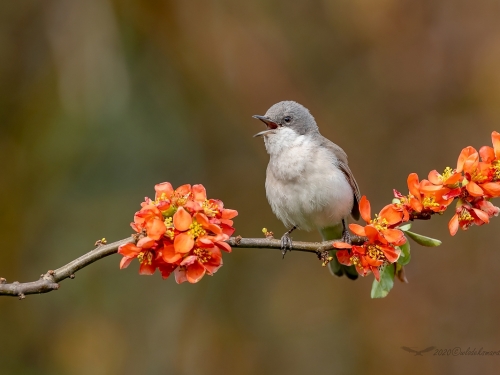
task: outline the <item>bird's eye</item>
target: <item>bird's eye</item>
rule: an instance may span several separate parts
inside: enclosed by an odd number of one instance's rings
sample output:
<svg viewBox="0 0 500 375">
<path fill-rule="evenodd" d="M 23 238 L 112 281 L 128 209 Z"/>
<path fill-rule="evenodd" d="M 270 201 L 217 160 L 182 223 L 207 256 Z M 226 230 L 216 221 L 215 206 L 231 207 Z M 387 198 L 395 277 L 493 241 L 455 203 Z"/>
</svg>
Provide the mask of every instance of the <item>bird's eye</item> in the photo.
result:
<svg viewBox="0 0 500 375">
<path fill-rule="evenodd" d="M 285 116 L 283 120 L 287 123 L 290 123 L 292 119 L 290 116 L 286 116 L 286 118 Z"/>
</svg>

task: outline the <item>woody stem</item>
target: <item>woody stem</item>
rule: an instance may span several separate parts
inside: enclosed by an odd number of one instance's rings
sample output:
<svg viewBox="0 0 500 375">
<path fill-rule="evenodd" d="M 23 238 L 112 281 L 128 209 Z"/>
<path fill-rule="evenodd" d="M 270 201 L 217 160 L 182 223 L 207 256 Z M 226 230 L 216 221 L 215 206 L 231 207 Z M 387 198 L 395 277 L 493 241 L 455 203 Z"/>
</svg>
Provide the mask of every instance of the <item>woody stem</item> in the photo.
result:
<svg viewBox="0 0 500 375">
<path fill-rule="evenodd" d="M 50 270 L 40 276 L 39 280 L 30 282 L 20 283 L 16 281 L 8 284 L 6 278 L 0 278 L 0 295 L 17 297 L 23 300 L 27 294 L 38 294 L 50 292 L 59 288 L 59 282 L 69 278 L 73 279 L 77 271 L 107 256 L 117 253 L 119 247 L 124 244 L 137 242 L 135 238 L 131 237 L 108 244 L 101 245 L 67 264 L 55 270 Z M 251 248 L 274 249 L 281 250 L 281 241 L 273 238 L 244 238 L 239 236 L 229 238 L 226 242 L 231 246 L 235 248 Z M 313 242 L 304 242 L 294 241 L 293 246 L 293 250 L 318 254 L 323 251 L 332 249 L 332 243 L 340 240 L 335 241 Z M 361 244 L 364 242 L 362 238 L 357 236 L 352 236 L 352 244 Z"/>
</svg>

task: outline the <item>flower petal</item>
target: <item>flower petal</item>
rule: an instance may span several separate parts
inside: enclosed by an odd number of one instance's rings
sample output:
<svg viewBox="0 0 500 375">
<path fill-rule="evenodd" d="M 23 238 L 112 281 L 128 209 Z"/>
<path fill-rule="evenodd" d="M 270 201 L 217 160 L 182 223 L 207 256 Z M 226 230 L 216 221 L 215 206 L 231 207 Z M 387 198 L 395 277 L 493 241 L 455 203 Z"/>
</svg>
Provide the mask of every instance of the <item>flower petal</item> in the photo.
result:
<svg viewBox="0 0 500 375">
<path fill-rule="evenodd" d="M 146 228 L 147 233 L 148 237 L 149 237 L 154 240 L 159 240 L 163 235 L 166 231 L 166 227 L 163 221 L 156 217 L 155 218 L 149 221 L 148 222 Z"/>
<path fill-rule="evenodd" d="M 384 243 L 388 243 L 387 242 L 383 236 L 379 235 L 380 233 L 375 227 L 371 225 L 368 225 L 364 228 L 365 230 L 366 237 L 368 237 L 369 241 L 373 243 L 374 242 L 378 240 Z"/>
<path fill-rule="evenodd" d="M 366 236 L 365 227 L 362 226 L 358 224 L 352 223 L 350 224 L 349 225 L 349 229 L 355 234 L 359 236 Z"/>
<path fill-rule="evenodd" d="M 419 180 L 418 176 L 416 173 L 411 173 L 408 177 L 407 179 L 407 183 L 410 194 L 412 194 L 415 198 L 420 199 Z"/>
<path fill-rule="evenodd" d="M 411 208 L 417 212 L 421 212 L 423 210 L 423 206 L 419 199 L 415 198 L 411 198 L 410 200 L 410 204 Z"/>
<path fill-rule="evenodd" d="M 175 237 L 174 242 L 174 247 L 176 252 L 179 253 L 183 254 L 188 252 L 193 248 L 194 244 L 194 239 L 187 233 L 180 233 Z"/>
<path fill-rule="evenodd" d="M 387 241 L 397 246 L 404 244 L 406 242 L 404 234 L 401 230 L 395 229 L 387 229 L 383 231 L 382 230 L 382 234 Z"/>
<path fill-rule="evenodd" d="M 403 220 L 403 213 L 394 206 L 394 204 L 388 204 L 380 211 L 379 216 L 386 219 L 388 225 L 391 226 L 401 223 Z"/>
<path fill-rule="evenodd" d="M 482 161 L 485 162 L 489 163 L 493 161 L 495 158 L 495 152 L 493 148 L 488 146 L 484 146 L 479 150 L 479 154 L 480 156 Z"/>
<path fill-rule="evenodd" d="M 352 245 L 344 242 L 334 242 L 332 246 L 338 249 L 348 249 L 352 248 Z"/>
<path fill-rule="evenodd" d="M 179 207 L 177 211 L 173 216 L 173 222 L 176 229 L 182 232 L 182 231 L 187 231 L 192 223 L 192 218 L 190 214 L 182 207 Z"/>
<path fill-rule="evenodd" d="M 481 188 L 491 197 L 499 197 L 500 195 L 500 183 L 498 182 L 490 182 L 482 184 L 481 183 Z"/>
<path fill-rule="evenodd" d="M 124 257 L 123 257 L 120 262 L 120 269 L 124 269 L 127 268 L 134 258 Z"/>
<path fill-rule="evenodd" d="M 223 265 L 222 256 L 220 251 L 218 247 L 213 247 L 213 248 L 209 250 L 210 254 L 210 258 L 207 263 L 203 263 L 203 265 L 209 275 L 216 273 L 219 268 Z"/>
<path fill-rule="evenodd" d="M 182 258 L 182 255 L 176 252 L 175 249 L 174 245 L 170 244 L 164 246 L 162 251 L 161 252 L 162 259 L 167 263 L 174 263 L 178 261 Z"/>
<path fill-rule="evenodd" d="M 473 181 L 470 181 L 466 186 L 466 188 L 470 195 L 477 197 L 483 196 L 484 193 L 480 186 Z"/>
<path fill-rule="evenodd" d="M 207 199 L 206 190 L 204 186 L 200 184 L 195 184 L 197 185 L 193 185 L 192 188 L 193 199 L 197 201 L 203 202 Z"/>
<path fill-rule="evenodd" d="M 143 250 L 132 243 L 128 243 L 124 245 L 119 246 L 118 253 L 126 257 L 130 258 L 134 258 L 138 256 L 138 254 Z"/>
<path fill-rule="evenodd" d="M 155 199 L 158 199 L 162 197 L 162 193 L 169 200 L 172 195 L 174 191 L 174 190 L 172 186 L 169 182 L 165 182 L 155 185 L 155 190 L 156 194 L 155 195 Z"/>
<path fill-rule="evenodd" d="M 186 271 L 185 267 L 179 267 L 175 269 L 174 274 L 177 285 L 187 281 L 186 272 Z"/>
<path fill-rule="evenodd" d="M 145 249 L 153 247 L 155 244 L 156 246 L 156 241 L 149 237 L 144 237 L 137 242 L 137 247 L 139 247 Z"/>
<path fill-rule="evenodd" d="M 223 241 L 218 241 L 214 244 L 217 246 L 222 250 L 227 252 L 230 253 L 232 252 L 232 250 L 231 246 L 227 243 Z"/>
<path fill-rule="evenodd" d="M 191 186 L 190 184 L 186 184 L 179 187 L 175 190 L 175 195 L 183 197 L 186 196 L 191 193 Z"/>
<path fill-rule="evenodd" d="M 491 136 L 492 138 L 492 142 L 495 154 L 496 159 L 500 159 L 500 133 L 493 131 Z"/>
<path fill-rule="evenodd" d="M 228 237 L 232 236 L 235 231 L 235 228 L 232 227 L 225 224 L 221 224 L 220 226 L 223 234 L 228 236 Z"/>
<path fill-rule="evenodd" d="M 147 262 L 142 262 L 139 269 L 139 274 L 142 275 L 151 275 L 155 273 L 156 267 L 154 264 L 150 264 Z"/>
<path fill-rule="evenodd" d="M 186 275 L 187 281 L 191 283 L 197 283 L 204 275 L 206 271 L 205 267 L 198 262 L 199 261 L 194 261 L 191 265 L 187 266 Z"/>
<path fill-rule="evenodd" d="M 424 179 L 424 180 L 421 181 L 419 185 L 419 189 L 420 193 L 424 192 L 425 193 L 433 193 L 439 191 L 443 189 L 443 186 L 441 185 L 437 185 L 439 186 L 434 185 L 429 181 Z"/>
<path fill-rule="evenodd" d="M 339 262 L 340 263 L 344 265 L 351 266 L 352 264 L 350 259 L 351 257 L 348 250 L 340 250 L 338 251 L 337 251 L 336 255 Z"/>
<path fill-rule="evenodd" d="M 457 233 L 459 227 L 459 223 L 458 216 L 459 215 L 455 214 L 450 221 L 448 225 L 449 231 L 452 237 L 453 236 Z"/>
<path fill-rule="evenodd" d="M 469 156 L 472 155 L 477 152 L 473 147 L 469 146 L 462 150 L 458 158 L 456 172 L 461 173 L 464 169 L 464 165 Z"/>
<path fill-rule="evenodd" d="M 437 185 L 442 185 L 443 181 L 442 182 L 442 177 L 438 172 L 437 170 L 432 170 L 428 175 L 428 179 L 432 184 Z"/>
<path fill-rule="evenodd" d="M 223 209 L 221 213 L 221 219 L 232 219 L 238 215 L 238 211 L 230 209 Z"/>
<path fill-rule="evenodd" d="M 488 222 L 489 224 L 489 215 L 485 212 L 479 209 L 473 208 L 473 210 L 474 212 L 481 221 L 487 224 Z"/>
<path fill-rule="evenodd" d="M 177 265 L 169 264 L 162 264 L 158 266 L 158 268 L 161 274 L 163 279 L 167 279 L 170 275 L 177 267 Z"/>
<path fill-rule="evenodd" d="M 359 208 L 361 216 L 365 222 L 369 223 L 371 220 L 371 208 L 370 203 L 366 197 L 367 196 L 362 196 L 362 197 L 359 203 Z"/>
<path fill-rule="evenodd" d="M 464 172 L 472 174 L 476 169 L 479 163 L 479 155 L 476 151 L 475 153 L 471 155 L 465 160 L 464 167 Z"/>
<path fill-rule="evenodd" d="M 383 246 L 381 248 L 385 256 L 390 263 L 392 263 L 396 262 L 399 258 L 401 251 L 393 247 L 389 246 Z"/>
<path fill-rule="evenodd" d="M 463 177 L 461 173 L 454 173 L 444 181 L 444 184 L 447 185 L 454 185 L 462 180 Z"/>
</svg>

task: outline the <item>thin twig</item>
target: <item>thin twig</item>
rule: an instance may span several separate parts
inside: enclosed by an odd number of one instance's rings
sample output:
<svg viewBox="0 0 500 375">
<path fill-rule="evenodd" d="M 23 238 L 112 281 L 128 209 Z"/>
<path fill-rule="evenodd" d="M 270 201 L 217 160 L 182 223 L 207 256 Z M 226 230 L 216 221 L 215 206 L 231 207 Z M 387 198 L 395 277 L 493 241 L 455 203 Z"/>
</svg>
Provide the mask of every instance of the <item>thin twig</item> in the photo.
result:
<svg viewBox="0 0 500 375">
<path fill-rule="evenodd" d="M 50 270 L 46 273 L 41 275 L 40 279 L 32 282 L 20 283 L 16 281 L 8 284 L 6 279 L 0 277 L 0 295 L 17 297 L 23 300 L 27 294 L 38 294 L 50 292 L 59 288 L 59 282 L 68 278 L 72 279 L 77 271 L 93 263 L 98 260 L 113 254 L 117 253 L 119 246 L 129 243 L 135 243 L 135 239 L 132 237 L 104 245 L 100 245 L 96 248 L 63 266 L 55 270 Z M 281 250 L 281 241 L 273 238 L 243 238 L 238 236 L 229 238 L 226 242 L 236 248 L 251 248 L 274 249 Z M 311 242 L 307 242 L 293 241 L 293 251 L 297 251 L 313 253 L 317 255 L 323 251 L 333 249 L 332 243 L 337 241 Z M 364 242 L 359 236 L 352 236 L 352 244 L 360 244 Z"/>
</svg>

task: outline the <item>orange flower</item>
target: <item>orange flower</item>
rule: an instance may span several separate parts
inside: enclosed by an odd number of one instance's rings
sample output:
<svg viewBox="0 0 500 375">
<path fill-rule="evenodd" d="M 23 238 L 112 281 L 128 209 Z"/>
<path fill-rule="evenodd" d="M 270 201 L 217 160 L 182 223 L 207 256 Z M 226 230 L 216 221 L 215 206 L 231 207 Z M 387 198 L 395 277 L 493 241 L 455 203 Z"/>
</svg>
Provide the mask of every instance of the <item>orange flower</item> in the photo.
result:
<svg viewBox="0 0 500 375">
<path fill-rule="evenodd" d="M 202 247 L 198 247 L 193 251 L 193 255 L 186 257 L 175 271 L 176 282 L 180 284 L 181 283 L 187 281 L 191 283 L 197 283 L 205 274 L 212 275 L 222 266 L 222 256 L 218 247 L 211 245 L 213 246 Z"/>
<path fill-rule="evenodd" d="M 492 143 L 494 147 L 483 146 L 478 153 L 474 148 L 470 147 L 464 148 L 459 156 L 456 168 L 460 167 L 464 172 L 466 180 L 466 189 L 469 195 L 473 197 L 500 197 L 500 161 L 498 157 L 500 154 L 500 134 L 496 132 L 492 132 Z M 478 160 L 480 156 L 481 161 Z"/>
<path fill-rule="evenodd" d="M 155 206 L 150 204 L 151 205 L 145 205 L 140 211 L 136 213 L 134 217 L 134 222 L 130 224 L 134 230 L 139 233 L 145 230 L 147 234 L 147 236 L 155 240 L 159 240 L 166 231 L 166 227 L 164 221 L 161 211 Z"/>
<path fill-rule="evenodd" d="M 356 224 L 350 224 L 349 227 L 353 233 L 368 238 L 366 242 L 360 246 L 354 246 L 350 244 L 341 242 L 336 242 L 332 245 L 339 250 L 336 254 L 340 263 L 349 266 L 354 264 L 360 276 L 365 276 L 372 271 L 377 280 L 379 280 L 379 267 L 397 261 L 401 251 L 396 247 L 402 245 L 407 241 L 402 230 L 392 228 L 401 223 L 404 216 L 401 211 L 397 210 L 394 204 L 386 205 L 375 218 L 371 219 L 371 209 L 369 201 L 364 195 L 360 200 L 359 207 L 361 216 L 367 223 L 366 227 Z"/>
<path fill-rule="evenodd" d="M 495 206 L 489 201 L 483 198 L 481 198 L 473 203 L 473 207 L 477 208 L 486 213 L 491 219 L 493 216 L 497 216 L 500 212 L 500 208 Z"/>
<path fill-rule="evenodd" d="M 155 261 L 157 257 L 157 254 L 155 250 L 157 242 L 148 237 L 144 237 L 135 245 L 131 243 L 126 244 L 119 247 L 118 253 L 124 256 L 120 263 L 120 269 L 127 268 L 131 261 L 136 258 L 139 260 L 140 264 L 139 274 L 144 275 L 150 275 L 154 273 L 156 268 Z"/>
<path fill-rule="evenodd" d="M 463 230 L 467 230 L 470 226 L 474 225 L 478 225 L 478 226 L 489 223 L 489 214 L 477 208 L 470 206 L 470 204 L 463 202 L 457 206 L 455 213 L 448 225 L 449 230 L 451 235 L 454 236 L 457 232 L 459 227 Z"/>
<path fill-rule="evenodd" d="M 461 173 L 457 172 L 449 167 L 444 170 L 443 174 L 439 174 L 436 170 L 429 172 L 428 179 L 433 185 L 441 186 L 445 186 L 450 188 L 454 188 L 458 187 L 458 184 L 462 181 L 463 177 Z"/>
<path fill-rule="evenodd" d="M 193 283 L 199 281 L 205 274 L 212 275 L 222 266 L 221 250 L 231 253 L 231 248 L 226 241 L 234 231 L 232 219 L 238 214 L 236 210 L 225 209 L 221 201 L 213 199 L 207 199 L 206 191 L 203 185 L 184 185 L 174 190 L 170 183 L 166 182 L 155 185 L 155 200 L 147 198 L 141 205 L 142 209 L 135 214 L 134 221 L 131 225 L 134 230 L 139 233 L 139 240 L 136 245 L 132 244 L 127 244 L 120 247 L 118 252 L 124 256 L 121 261 L 120 268 L 126 268 L 133 259 L 137 258 L 140 263 L 139 274 L 153 274 L 157 267 L 165 279 L 174 271 L 178 283 L 186 281 Z"/>
<path fill-rule="evenodd" d="M 412 209 L 417 212 L 420 213 L 424 211 L 443 212 L 452 201 L 455 198 L 446 196 L 450 193 L 451 189 L 441 185 L 435 185 L 425 179 L 420 182 L 417 173 L 412 173 L 408 176 L 407 183 L 410 194 L 409 197 L 409 203 Z"/>
<path fill-rule="evenodd" d="M 377 280 L 380 281 L 380 275 L 379 271 L 380 267 L 386 264 L 397 262 L 400 254 L 400 250 L 388 245 L 366 243 L 361 246 L 352 246 L 348 244 L 342 243 L 338 245 L 351 250 L 341 250 L 337 251 L 337 258 L 340 263 L 347 266 L 355 265 L 356 269 L 361 276 L 365 276 L 372 272 Z"/>
<path fill-rule="evenodd" d="M 371 220 L 371 206 L 365 195 L 360 200 L 359 206 L 361 217 L 369 224 L 364 227 L 357 224 L 350 224 L 349 227 L 352 232 L 360 236 L 368 237 L 369 241 L 374 243 L 378 241 L 383 244 L 392 244 L 396 246 L 403 245 L 406 241 L 403 232 L 397 229 L 392 228 L 402 222 L 403 217 L 402 213 L 394 208 L 392 204 L 385 206 L 375 218 Z"/>
<path fill-rule="evenodd" d="M 220 227 L 209 222 L 208 218 L 204 214 L 196 213 L 193 218 L 183 207 L 179 207 L 173 218 L 173 223 L 175 228 L 179 233 L 175 236 L 174 245 L 175 251 L 179 253 L 188 253 L 193 247 L 197 238 L 212 238 L 212 235 L 222 234 L 222 231 Z"/>
</svg>

